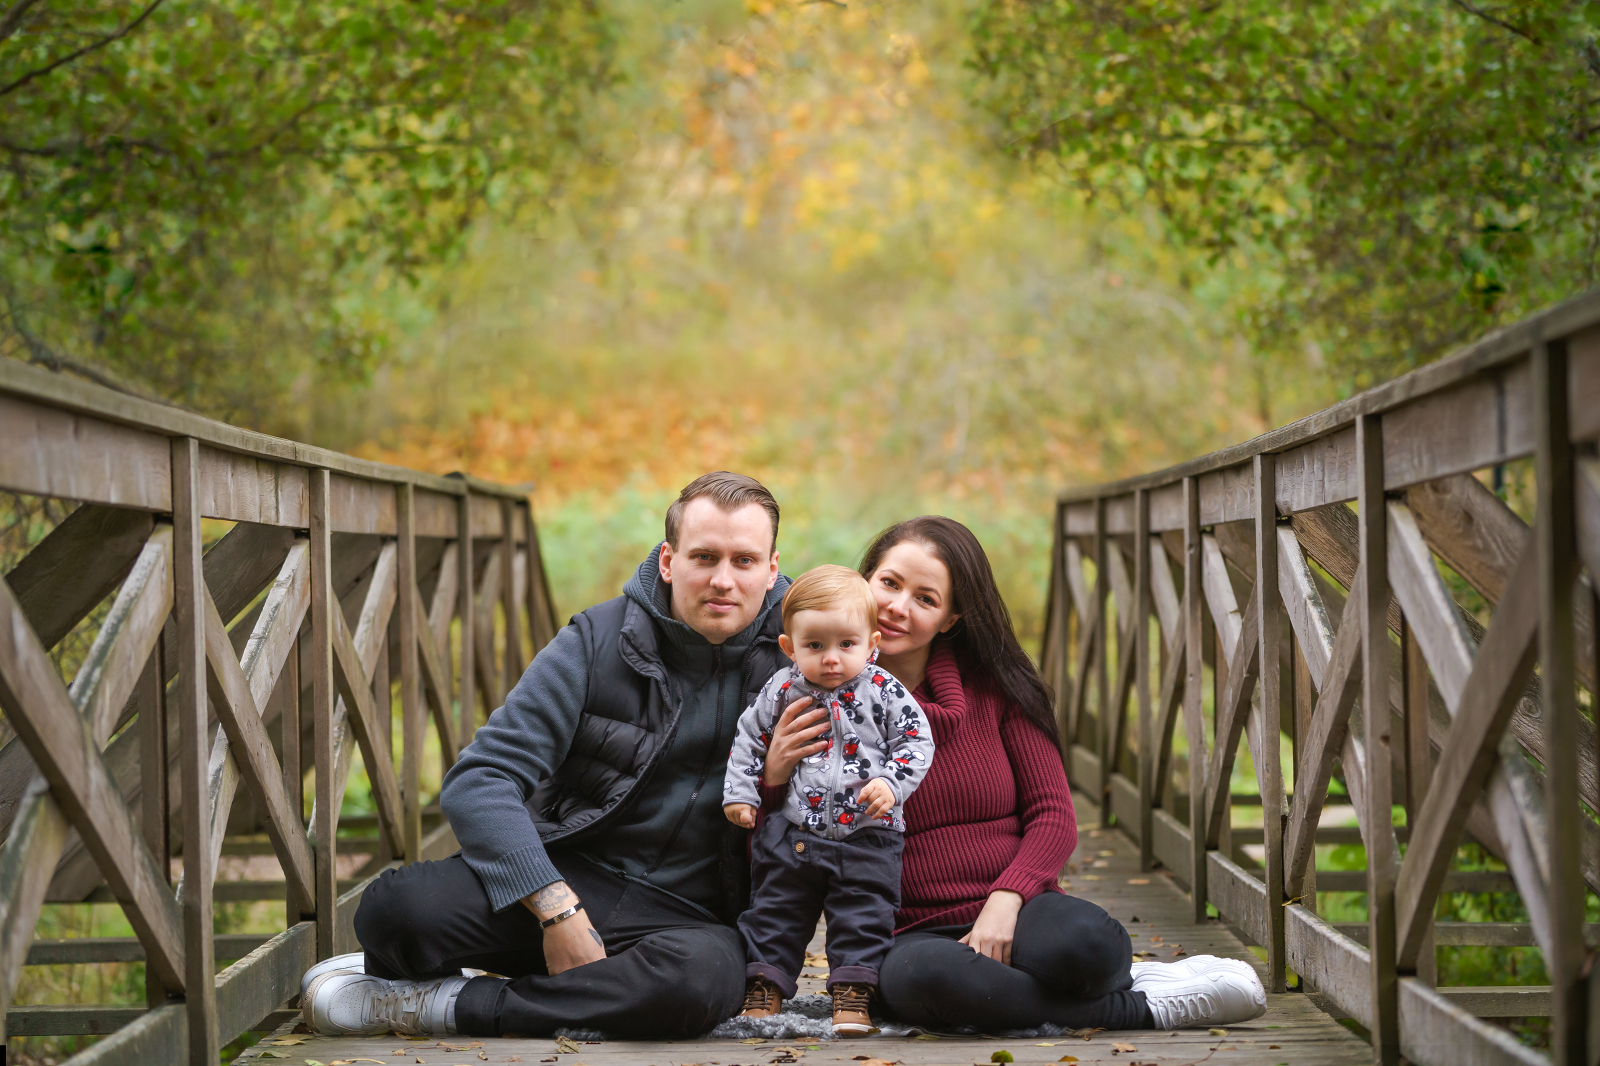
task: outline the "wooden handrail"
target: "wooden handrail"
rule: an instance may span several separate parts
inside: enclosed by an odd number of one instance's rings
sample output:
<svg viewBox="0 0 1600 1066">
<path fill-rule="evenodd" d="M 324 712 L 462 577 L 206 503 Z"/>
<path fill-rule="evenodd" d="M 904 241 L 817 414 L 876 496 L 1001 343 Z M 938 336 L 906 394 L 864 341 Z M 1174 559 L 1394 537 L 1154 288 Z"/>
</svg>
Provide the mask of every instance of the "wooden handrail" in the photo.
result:
<svg viewBox="0 0 1600 1066">
<path fill-rule="evenodd" d="M 1046 630 L 1039 660 L 1058 693 L 1068 776 L 1101 804 L 1101 816 L 1139 841 L 1144 866 L 1166 865 L 1189 889 L 1197 922 L 1213 907 L 1268 950 L 1269 985 L 1282 991 L 1287 969 L 1372 1031 L 1377 1062 L 1533 1062 L 1537 1058 L 1469 1013 L 1519 1001 L 1551 1014 L 1555 1061 L 1581 1061 L 1587 1042 L 1583 893 L 1600 881 L 1600 766 L 1593 722 L 1576 711 L 1579 684 L 1594 692 L 1600 672 L 1595 581 L 1600 565 L 1600 290 L 1556 305 L 1424 368 L 1246 443 L 1148 474 L 1061 493 L 1055 510 Z M 1446 996 L 1432 990 L 1438 897 L 1477 883 L 1514 886 L 1530 913 L 1521 933 L 1544 950 L 1553 983 L 1537 997 Z M 1318 873 L 1312 860 L 1328 784 L 1341 776 L 1369 858 L 1364 873 Z M 1257 867 L 1234 839 L 1229 788 L 1236 745 L 1250 746 L 1266 827 L 1240 834 L 1265 850 Z M 1530 455 L 1537 460 L 1538 515 L 1531 528 L 1472 474 Z M 1328 889 L 1366 889 L 1370 917 L 1362 944 L 1314 916 L 1319 880 Z M 1441 558 L 1495 607 L 1487 628 L 1455 601 L 1436 561 Z M 1457 848 L 1468 836 L 1507 864 L 1506 874 L 1452 871 Z M 1292 745 L 1296 788 L 1291 801 L 1276 770 L 1279 738 Z M 1409 845 L 1402 858 L 1390 813 L 1406 808 Z M 1188 756 L 1172 754 L 1176 714 L 1184 715 Z M 1216 722 L 1203 713 L 1203 686 L 1212 685 Z M 1476 942 L 1453 924 L 1450 943 Z M 1481 943 L 1514 942 L 1498 932 Z M 1140 729 L 1126 721 L 1136 703 Z"/>
</svg>

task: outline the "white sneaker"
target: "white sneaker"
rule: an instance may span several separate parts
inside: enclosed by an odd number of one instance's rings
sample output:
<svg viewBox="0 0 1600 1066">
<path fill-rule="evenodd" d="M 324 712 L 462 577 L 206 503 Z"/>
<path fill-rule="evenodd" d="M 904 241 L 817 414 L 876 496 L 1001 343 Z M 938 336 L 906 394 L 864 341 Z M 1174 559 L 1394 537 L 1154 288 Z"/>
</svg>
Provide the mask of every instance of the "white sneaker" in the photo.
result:
<svg viewBox="0 0 1600 1066">
<path fill-rule="evenodd" d="M 402 1035 L 456 1035 L 454 1002 L 469 979 L 457 975 L 421 981 L 390 981 L 364 974 L 336 971 L 323 974 L 313 981 L 305 996 L 302 1011 L 307 1025 L 320 1035 L 378 1035 L 392 1031 Z"/>
<path fill-rule="evenodd" d="M 312 982 L 318 977 L 326 973 L 341 972 L 364 974 L 364 951 L 334 956 L 316 963 L 306 971 L 300 984 L 302 998 L 306 995 Z"/>
<path fill-rule="evenodd" d="M 1234 1024 L 1258 1017 L 1266 1010 L 1265 990 L 1253 968 L 1243 961 L 1202 955 L 1188 958 L 1178 963 L 1140 963 L 1133 966 L 1133 990 L 1144 992 L 1157 1028 L 1167 1030 L 1197 1026 L 1214 1026 Z"/>
</svg>

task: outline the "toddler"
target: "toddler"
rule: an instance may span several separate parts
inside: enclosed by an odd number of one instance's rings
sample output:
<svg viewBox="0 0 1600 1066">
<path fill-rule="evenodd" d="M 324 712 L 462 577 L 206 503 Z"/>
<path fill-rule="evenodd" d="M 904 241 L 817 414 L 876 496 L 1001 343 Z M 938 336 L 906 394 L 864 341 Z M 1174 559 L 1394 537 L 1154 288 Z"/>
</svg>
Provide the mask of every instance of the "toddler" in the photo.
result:
<svg viewBox="0 0 1600 1066">
<path fill-rule="evenodd" d="M 866 580 L 847 567 L 828 565 L 810 569 L 791 585 L 783 599 L 781 649 L 795 662 L 775 674 L 740 719 L 724 782 L 724 812 L 734 823 L 753 828 L 768 745 L 776 722 L 790 703 L 808 696 L 829 713 L 828 729 L 816 739 L 826 746 L 800 761 L 790 778 L 780 817 L 766 818 L 751 841 L 752 902 L 738 922 L 747 952 L 747 993 L 742 1017 L 763 1018 L 779 1013 L 784 998 L 792 997 L 819 914 L 827 915 L 826 942 L 834 1033 L 846 1037 L 874 1033 L 868 1009 L 881 963 L 893 941 L 893 921 L 900 899 L 903 805 L 927 770 L 935 747 L 918 705 L 896 678 L 876 666 L 876 604 Z"/>
</svg>

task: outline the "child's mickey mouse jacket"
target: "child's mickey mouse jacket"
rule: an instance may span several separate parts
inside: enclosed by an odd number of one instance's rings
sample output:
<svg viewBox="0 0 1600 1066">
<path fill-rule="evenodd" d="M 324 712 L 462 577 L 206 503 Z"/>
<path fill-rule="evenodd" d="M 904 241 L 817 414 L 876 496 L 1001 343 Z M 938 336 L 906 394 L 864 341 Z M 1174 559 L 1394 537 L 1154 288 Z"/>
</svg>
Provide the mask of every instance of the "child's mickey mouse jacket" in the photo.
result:
<svg viewBox="0 0 1600 1066">
<path fill-rule="evenodd" d="M 902 807 L 922 779 L 934 755 L 933 737 L 920 707 L 896 678 L 875 664 L 875 656 L 852 681 L 826 692 L 809 683 L 795 665 L 776 672 L 740 719 L 725 775 L 723 803 L 761 804 L 758 787 L 773 727 L 787 705 L 808 696 L 830 713 L 829 729 L 817 738 L 828 746 L 800 762 L 791 778 L 783 813 L 791 822 L 831 839 L 842 839 L 866 823 L 860 789 L 872 778 L 884 778 L 897 798 L 894 808 L 871 824 L 901 832 L 905 830 Z"/>
</svg>

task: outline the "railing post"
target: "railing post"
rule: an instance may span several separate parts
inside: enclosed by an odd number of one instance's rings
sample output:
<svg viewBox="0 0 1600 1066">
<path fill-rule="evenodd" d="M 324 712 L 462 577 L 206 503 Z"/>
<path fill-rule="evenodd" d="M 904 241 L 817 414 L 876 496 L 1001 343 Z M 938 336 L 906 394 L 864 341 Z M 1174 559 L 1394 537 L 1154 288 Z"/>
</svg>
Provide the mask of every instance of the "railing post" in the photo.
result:
<svg viewBox="0 0 1600 1066">
<path fill-rule="evenodd" d="M 1399 1063 L 1398 992 L 1395 903 L 1396 857 L 1389 827 L 1392 822 L 1392 770 L 1389 729 L 1389 646 L 1387 611 L 1390 593 L 1387 571 L 1387 521 L 1383 487 L 1384 465 L 1380 417 L 1373 414 L 1357 417 L 1359 557 L 1364 576 L 1360 617 L 1363 660 L 1362 702 L 1367 780 L 1367 859 L 1369 944 L 1374 1023 L 1371 1032 L 1376 1060 L 1386 1066 Z"/>
<path fill-rule="evenodd" d="M 164 879 L 170 880 L 169 798 L 168 785 L 168 749 L 164 657 L 165 635 L 157 639 L 140 679 L 137 697 L 140 709 L 137 724 L 140 745 L 141 807 L 142 836 L 160 868 Z M 155 1008 L 165 1003 L 168 994 L 154 968 L 147 965 L 145 977 L 147 1004 Z"/>
<path fill-rule="evenodd" d="M 1150 693 L 1151 658 L 1150 653 L 1151 589 L 1150 512 L 1148 490 L 1140 488 L 1135 493 L 1134 553 L 1135 559 L 1135 687 L 1139 720 L 1139 749 L 1138 753 L 1140 869 L 1147 872 L 1154 867 L 1153 838 L 1153 808 L 1155 800 L 1156 733 Z"/>
<path fill-rule="evenodd" d="M 1101 828 L 1109 827 L 1112 815 L 1109 799 L 1111 767 L 1110 730 L 1111 703 L 1108 680 L 1109 633 L 1108 614 L 1109 583 L 1108 562 L 1109 549 L 1106 533 L 1106 501 L 1102 496 L 1095 499 L 1095 525 L 1094 544 L 1096 576 L 1094 593 L 1097 605 L 1096 640 L 1094 663 L 1097 698 L 1095 743 L 1099 764 L 1099 778 L 1096 788 L 1100 807 L 1099 824 Z"/>
<path fill-rule="evenodd" d="M 213 904 L 214 862 L 210 841 L 208 770 L 209 749 L 204 614 L 205 594 L 198 473 L 198 440 L 180 437 L 172 442 L 172 497 L 174 532 L 174 617 L 178 642 L 179 784 L 183 813 L 183 860 L 185 888 L 182 901 L 184 966 L 189 1061 L 197 1066 L 215 1066 L 219 1052 L 213 962 Z"/>
<path fill-rule="evenodd" d="M 404 804 L 403 849 L 406 863 L 417 862 L 421 856 L 421 815 L 420 774 L 424 729 L 420 688 L 420 665 L 417 627 L 421 612 L 417 584 L 415 540 L 415 487 L 408 483 L 397 486 L 397 571 L 398 593 L 396 606 L 399 633 L 403 748 L 401 782 Z M 378 710 L 386 716 L 389 706 L 386 699 Z"/>
<path fill-rule="evenodd" d="M 309 471 L 311 620 L 310 629 L 312 675 L 313 755 L 316 794 L 314 803 L 316 956 L 320 959 L 335 954 L 335 926 L 337 893 L 334 837 L 337 823 L 334 776 L 336 765 L 333 726 L 335 695 L 332 655 L 332 611 L 340 609 L 332 590 L 330 519 L 330 472 L 325 468 L 314 468 Z"/>
<path fill-rule="evenodd" d="M 1198 477 L 1190 476 L 1183 480 L 1185 517 L 1184 620 L 1187 644 L 1184 713 L 1188 744 L 1189 824 L 1191 855 L 1191 896 L 1193 921 L 1201 924 L 1207 917 L 1205 800 L 1207 793 L 1202 681 L 1203 658 L 1201 653 L 1205 607 L 1202 583 L 1202 550 Z"/>
<path fill-rule="evenodd" d="M 1278 578 L 1276 489 L 1276 456 L 1259 454 L 1254 457 L 1256 564 L 1254 594 L 1257 599 L 1261 732 L 1261 765 L 1256 767 L 1262 807 L 1265 853 L 1265 879 L 1268 931 L 1268 987 L 1273 993 L 1286 991 L 1283 864 L 1283 784 L 1280 752 L 1281 736 L 1281 622 L 1283 617 Z"/>
<path fill-rule="evenodd" d="M 1551 949 L 1545 957 L 1552 993 L 1551 1055 L 1553 1063 L 1581 1065 L 1587 1060 L 1587 997 L 1583 932 L 1585 893 L 1581 864 L 1577 751 L 1579 717 L 1575 696 L 1576 658 L 1574 625 L 1574 586 L 1577 575 L 1573 466 L 1569 419 L 1567 348 L 1564 341 L 1537 345 L 1532 354 L 1536 445 L 1537 513 L 1535 528 L 1539 569 L 1539 649 L 1545 742 L 1546 797 L 1550 888 Z"/>
<path fill-rule="evenodd" d="M 520 678 L 523 668 L 522 661 L 521 628 L 516 608 L 515 552 L 515 504 L 509 497 L 501 497 L 500 504 L 502 538 L 500 547 L 502 563 L 501 584 L 501 599 L 505 630 L 505 646 L 503 660 L 503 689 L 508 695 Z"/>
<path fill-rule="evenodd" d="M 471 742 L 475 729 L 476 682 L 475 633 L 475 566 L 473 545 L 470 491 L 464 490 L 458 501 L 458 548 L 457 557 L 459 572 L 458 597 L 460 657 L 459 721 L 458 747 L 463 748 Z"/>
<path fill-rule="evenodd" d="M 303 786 L 302 737 L 302 695 L 300 681 L 300 660 L 307 636 L 301 633 L 291 649 L 279 680 L 280 717 L 283 784 L 290 808 L 303 832 L 305 822 Z M 285 928 L 291 928 L 313 912 L 314 900 L 301 899 L 292 879 L 286 879 Z"/>
</svg>

